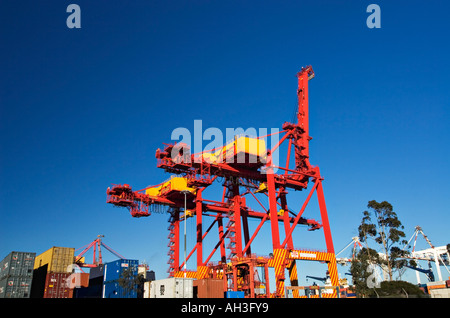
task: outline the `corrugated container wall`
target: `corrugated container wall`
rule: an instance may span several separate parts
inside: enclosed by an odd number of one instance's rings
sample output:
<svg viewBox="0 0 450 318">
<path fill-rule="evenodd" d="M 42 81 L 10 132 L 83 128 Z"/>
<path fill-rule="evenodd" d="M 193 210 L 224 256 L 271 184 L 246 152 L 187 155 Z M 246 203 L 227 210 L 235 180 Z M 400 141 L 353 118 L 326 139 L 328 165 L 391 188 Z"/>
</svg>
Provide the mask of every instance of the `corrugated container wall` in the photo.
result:
<svg viewBox="0 0 450 318">
<path fill-rule="evenodd" d="M 15 277 L 11 276 L 0 280 L 0 298 L 30 298 L 30 292 L 32 281 L 32 277 Z"/>
<path fill-rule="evenodd" d="M 30 252 L 21 252 L 13 251 L 4 258 L 0 263 L 0 279 L 11 276 L 20 277 L 32 277 L 33 273 L 34 264 L 36 253 Z"/>
<path fill-rule="evenodd" d="M 125 288 L 121 286 L 118 282 L 119 281 L 108 281 L 110 282 L 105 282 L 103 286 L 103 298 L 137 298 L 137 285 L 134 285 L 130 287 L 132 288 Z"/>
<path fill-rule="evenodd" d="M 133 275 L 137 275 L 138 273 L 138 260 L 137 260 L 120 259 L 115 261 L 104 264 L 104 282 L 115 281 L 119 279 L 124 270 L 131 270 L 131 274 Z"/>
<path fill-rule="evenodd" d="M 122 275 L 125 271 L 129 270 L 131 275 L 130 279 L 133 280 L 138 274 L 139 260 L 120 259 L 115 261 L 104 264 L 103 279 L 103 285 L 102 298 L 137 298 L 137 285 L 132 280 L 129 288 L 122 287 L 119 283 L 119 279 L 123 277 Z"/>
<path fill-rule="evenodd" d="M 44 293 L 43 298 L 69 298 L 70 294 L 70 289 L 67 283 L 67 278 L 72 274 L 68 273 L 48 273 L 46 279 Z"/>
<path fill-rule="evenodd" d="M 36 269 L 47 264 L 48 266 L 48 272 L 63 273 L 68 272 L 68 268 L 74 263 L 74 256 L 75 248 L 61 247 L 53 247 L 48 250 L 37 256 L 36 257 L 34 265 L 34 269 Z"/>
<path fill-rule="evenodd" d="M 152 270 L 148 271 L 147 271 L 145 279 L 147 280 L 145 281 L 151 281 L 156 280 L 155 272 Z"/>
<path fill-rule="evenodd" d="M 193 298 L 193 283 L 194 279 L 190 278 L 168 278 L 159 280 L 151 281 L 150 286 L 150 298 Z"/>
<path fill-rule="evenodd" d="M 89 273 L 74 273 L 70 274 L 69 272 L 70 275 L 67 279 L 67 283 L 70 289 L 78 288 L 87 287 L 89 286 Z"/>
<path fill-rule="evenodd" d="M 221 279 L 217 279 L 207 278 L 205 279 L 201 279 L 193 281 L 194 291 L 194 298 L 224 298 L 224 281 Z"/>
<path fill-rule="evenodd" d="M 28 298 L 30 297 L 32 282 L 34 261 L 36 253 L 30 252 L 21 252 L 13 251 L 4 258 L 0 263 L 0 298 Z"/>
<path fill-rule="evenodd" d="M 103 281 L 104 269 L 104 265 L 102 264 L 95 267 L 91 268 L 90 267 L 89 278 L 90 279 L 94 279 L 99 277 L 103 277 L 102 278 Z"/>
</svg>

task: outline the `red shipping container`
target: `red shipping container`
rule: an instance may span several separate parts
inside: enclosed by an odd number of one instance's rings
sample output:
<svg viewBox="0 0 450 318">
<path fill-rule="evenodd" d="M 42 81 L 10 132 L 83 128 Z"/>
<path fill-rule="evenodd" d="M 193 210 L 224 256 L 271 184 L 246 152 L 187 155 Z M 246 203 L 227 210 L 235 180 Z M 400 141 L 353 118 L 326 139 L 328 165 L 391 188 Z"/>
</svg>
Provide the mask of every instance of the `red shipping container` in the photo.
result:
<svg viewBox="0 0 450 318">
<path fill-rule="evenodd" d="M 70 298 L 70 289 L 66 281 L 71 274 L 72 273 L 47 273 L 45 284 L 44 293 L 43 298 Z"/>
</svg>

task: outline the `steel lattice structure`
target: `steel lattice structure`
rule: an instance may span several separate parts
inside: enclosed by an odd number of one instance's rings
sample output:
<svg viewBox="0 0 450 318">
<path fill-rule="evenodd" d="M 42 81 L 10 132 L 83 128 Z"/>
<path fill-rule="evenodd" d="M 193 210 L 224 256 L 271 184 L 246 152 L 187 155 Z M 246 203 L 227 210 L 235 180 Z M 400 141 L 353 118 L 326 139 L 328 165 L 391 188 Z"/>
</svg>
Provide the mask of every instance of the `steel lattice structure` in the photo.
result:
<svg viewBox="0 0 450 318">
<path fill-rule="evenodd" d="M 332 286 L 338 286 L 338 277 L 335 254 L 322 185 L 323 179 L 317 166 L 312 166 L 309 161 L 309 125 L 308 82 L 315 76 L 312 67 L 308 65 L 298 73 L 298 98 L 297 123 L 286 122 L 282 126 L 279 142 L 270 149 L 266 149 L 260 138 L 236 137 L 233 142 L 211 152 L 191 154 L 189 147 L 182 143 L 166 145 L 164 149 L 156 151 L 157 167 L 177 176 L 164 183 L 134 192 L 128 184 L 114 185 L 107 190 L 107 202 L 119 206 L 128 208 L 133 217 L 149 216 L 153 206 L 167 206 L 170 213 L 169 228 L 169 275 L 177 277 L 187 276 L 196 278 L 217 277 L 224 279 L 224 290 L 244 290 L 247 297 L 283 297 L 285 292 L 285 271 L 289 272 L 290 286 L 298 286 L 296 260 L 307 260 L 327 263 Z M 183 272 L 184 262 L 180 262 L 180 225 L 188 217 L 196 217 L 196 243 L 188 258 L 196 251 L 197 271 Z M 308 225 L 308 230 L 323 230 L 327 251 L 295 250 L 292 235 L 298 224 Z M 257 256 L 253 253 L 252 244 L 260 229 L 266 222 L 270 223 L 273 253 L 268 256 Z M 299 212 L 294 212 L 288 206 L 288 190 L 307 190 L 309 184 L 313 184 Z M 218 178 L 224 179 L 222 201 L 205 199 L 202 192 Z M 321 218 L 321 222 L 301 217 L 314 193 L 317 195 Z M 275 166 L 271 156 L 284 142 L 288 143 L 285 167 Z M 205 254 L 204 239 L 216 224 L 219 240 L 213 249 Z M 276 292 L 271 295 L 269 291 L 268 267 L 273 267 L 275 272 Z M 259 204 L 262 210 L 257 212 L 246 204 L 246 195 L 252 196 Z M 261 220 L 254 232 L 250 233 L 248 222 L 249 217 Z M 269 207 L 265 208 L 257 196 L 268 196 Z M 217 263 L 210 263 L 211 258 L 219 250 L 221 260 Z M 212 223 L 204 232 L 203 219 L 214 218 Z M 256 275 L 258 268 L 264 268 L 265 276 L 261 278 Z M 254 293 L 261 287 L 265 287 L 265 294 Z M 292 170 L 290 160 L 292 151 L 294 159 Z M 280 239 L 280 231 L 284 231 L 284 240 Z M 336 297 L 336 291 L 328 296 Z"/>
<path fill-rule="evenodd" d="M 104 243 L 103 243 L 101 238 L 105 235 L 98 235 L 96 239 L 90 243 L 78 249 L 84 248 L 82 252 L 75 256 L 75 264 L 80 267 L 84 267 L 93 268 L 103 264 L 103 262 L 101 250 L 101 246 L 105 247 L 109 252 L 122 259 L 125 258 L 122 256 Z M 86 252 L 92 248 L 93 250 L 93 259 L 92 264 L 85 263 L 83 257 Z"/>
</svg>

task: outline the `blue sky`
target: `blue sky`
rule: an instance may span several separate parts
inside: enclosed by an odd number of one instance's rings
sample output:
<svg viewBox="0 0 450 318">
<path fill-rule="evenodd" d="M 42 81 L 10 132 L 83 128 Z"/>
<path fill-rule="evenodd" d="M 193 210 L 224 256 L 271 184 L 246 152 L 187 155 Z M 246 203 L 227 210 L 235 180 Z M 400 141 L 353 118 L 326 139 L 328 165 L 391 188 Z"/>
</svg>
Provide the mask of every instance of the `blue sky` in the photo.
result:
<svg viewBox="0 0 450 318">
<path fill-rule="evenodd" d="M 202 119 L 204 128 L 277 127 L 290 120 L 296 104 L 296 74 L 303 66 L 312 65 L 317 76 L 310 82 L 310 163 L 319 166 L 325 178 L 324 188 L 335 249 L 339 252 L 356 233 L 368 200 L 390 201 L 410 238 L 416 225 L 420 225 L 436 247 L 450 243 L 448 234 L 449 178 L 449 84 L 448 1 L 373 1 L 381 7 L 381 29 L 369 29 L 366 24 L 368 1 L 80 1 L 2 1 L 0 7 L 0 134 L 0 211 L 1 215 L 0 258 L 15 250 L 42 252 L 53 246 L 81 247 L 103 233 L 106 243 L 125 257 L 147 261 L 159 279 L 167 276 L 167 215 L 153 215 L 148 218 L 132 219 L 125 210 L 106 205 L 106 188 L 113 183 L 129 183 L 137 190 L 170 177 L 156 167 L 155 150 L 170 139 L 172 131 L 178 127 L 193 128 L 194 119 Z M 322 234 L 299 231 L 297 246 L 322 249 L 324 245 Z M 66 8 L 72 2 L 81 7 L 81 29 L 68 29 Z M 301 263 L 300 282 L 306 275 L 323 276 L 324 269 Z M 261 251 L 270 241 L 270 237 L 258 236 Z M 305 215 L 321 219 L 313 206 Z M 415 283 L 415 274 L 410 272 L 411 281 Z M 209 190 L 211 198 L 218 194 Z"/>
</svg>

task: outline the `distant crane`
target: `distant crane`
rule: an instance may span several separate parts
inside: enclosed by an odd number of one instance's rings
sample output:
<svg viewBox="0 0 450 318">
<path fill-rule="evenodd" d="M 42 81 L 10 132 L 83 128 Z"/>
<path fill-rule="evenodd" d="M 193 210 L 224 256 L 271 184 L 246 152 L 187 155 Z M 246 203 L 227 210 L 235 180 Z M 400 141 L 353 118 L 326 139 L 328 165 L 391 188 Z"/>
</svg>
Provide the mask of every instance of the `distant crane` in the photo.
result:
<svg viewBox="0 0 450 318">
<path fill-rule="evenodd" d="M 336 255 L 336 259 L 337 263 L 344 266 L 351 262 L 351 261 L 355 259 L 356 255 L 356 250 L 359 249 L 357 248 L 362 249 L 362 246 L 358 237 L 353 237 L 351 242 L 347 245 L 339 252 Z M 352 258 L 350 259 L 351 258 L 338 257 L 342 252 L 352 245 L 353 243 L 352 254 Z"/>
<path fill-rule="evenodd" d="M 97 266 L 103 264 L 102 256 L 101 251 L 101 246 L 105 247 L 108 251 L 121 259 L 125 258 L 104 243 L 100 240 L 105 236 L 103 235 L 97 235 L 97 239 L 90 243 L 76 250 L 85 249 L 75 257 L 75 264 L 81 267 L 85 267 L 92 268 Z M 93 264 L 85 264 L 83 256 L 90 248 L 93 248 Z M 97 253 L 98 250 L 98 255 Z"/>
<path fill-rule="evenodd" d="M 328 280 L 329 282 L 329 277 L 323 277 L 309 276 L 309 275 L 305 277 L 308 278 L 309 278 L 320 281 L 325 284 L 327 281 Z"/>
<path fill-rule="evenodd" d="M 435 279 L 431 266 L 430 262 L 428 262 L 429 268 L 428 270 L 423 268 L 406 265 L 404 266 L 406 267 L 417 271 L 425 274 L 430 282 L 434 282 L 435 280 Z M 420 284 L 420 282 L 418 279 L 418 283 Z"/>
<path fill-rule="evenodd" d="M 443 280 L 441 271 L 440 267 L 442 264 L 450 275 L 450 272 L 447 266 L 450 260 L 450 252 L 448 248 L 448 245 L 446 246 L 435 247 L 424 233 L 420 226 L 416 226 L 413 234 L 410 239 L 404 247 L 402 251 L 406 251 L 409 246 L 410 248 L 410 243 L 414 237 L 414 242 L 412 250 L 408 255 L 402 258 L 418 260 L 424 260 L 429 262 L 434 261 L 436 267 L 439 280 L 441 281 Z M 422 250 L 416 251 L 416 243 L 420 233 L 424 238 L 430 247 L 430 248 Z M 420 271 L 416 269 L 416 275 L 418 283 L 420 283 L 419 273 Z"/>
</svg>

